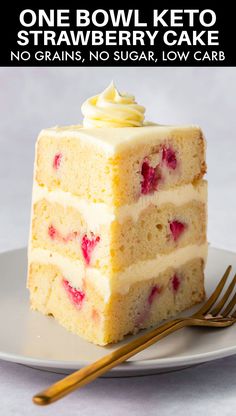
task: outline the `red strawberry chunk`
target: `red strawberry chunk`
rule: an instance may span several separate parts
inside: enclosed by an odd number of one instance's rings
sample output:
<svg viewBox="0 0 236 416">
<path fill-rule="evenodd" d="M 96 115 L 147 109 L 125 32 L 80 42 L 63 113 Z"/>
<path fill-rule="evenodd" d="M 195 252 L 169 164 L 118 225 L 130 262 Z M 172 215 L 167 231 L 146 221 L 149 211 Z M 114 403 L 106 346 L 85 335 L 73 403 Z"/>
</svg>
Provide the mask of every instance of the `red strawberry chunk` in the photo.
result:
<svg viewBox="0 0 236 416">
<path fill-rule="evenodd" d="M 95 236 L 94 233 L 91 232 L 91 236 L 89 239 L 86 233 L 82 238 L 81 247 L 81 248 L 83 256 L 87 265 L 91 264 L 90 263 L 92 254 L 94 249 L 100 240 L 100 238 L 99 236 Z"/>
<path fill-rule="evenodd" d="M 57 170 L 60 166 L 62 158 L 62 154 L 60 153 L 56 153 L 58 154 L 55 154 L 53 161 L 53 168 Z"/>
<path fill-rule="evenodd" d="M 161 287 L 158 285 L 156 285 L 152 287 L 150 293 L 148 297 L 148 301 L 149 305 L 153 305 L 152 304 L 157 295 L 161 293 Z"/>
<path fill-rule="evenodd" d="M 53 225 L 50 225 L 48 228 L 48 234 L 53 241 L 57 236 L 57 231 Z"/>
<path fill-rule="evenodd" d="M 178 239 L 184 231 L 186 227 L 186 225 L 179 221 L 175 220 L 171 222 L 170 221 L 169 227 L 170 225 L 170 230 L 172 234 L 174 241 L 177 241 Z"/>
<path fill-rule="evenodd" d="M 176 154 L 172 148 L 164 146 L 162 150 L 162 160 L 166 165 L 169 169 L 171 169 L 175 170 L 177 166 L 177 161 Z"/>
<path fill-rule="evenodd" d="M 173 274 L 175 275 L 171 278 L 171 286 L 174 293 L 176 293 L 178 290 L 180 286 L 181 281 L 179 277 L 178 278 L 177 274 Z"/>
<path fill-rule="evenodd" d="M 149 161 L 145 160 L 142 165 L 141 173 L 143 177 L 143 179 L 141 182 L 141 190 L 142 194 L 147 194 L 152 193 L 157 190 L 158 186 L 158 183 L 161 178 L 160 171 L 159 173 L 158 165 L 155 167 L 151 167 L 148 162 Z"/>
<path fill-rule="evenodd" d="M 83 301 L 85 297 L 85 292 L 84 292 L 80 290 L 76 289 L 70 285 L 69 281 L 65 279 L 64 278 L 62 282 L 64 287 L 67 292 L 70 299 L 78 308 L 81 308 Z"/>
</svg>

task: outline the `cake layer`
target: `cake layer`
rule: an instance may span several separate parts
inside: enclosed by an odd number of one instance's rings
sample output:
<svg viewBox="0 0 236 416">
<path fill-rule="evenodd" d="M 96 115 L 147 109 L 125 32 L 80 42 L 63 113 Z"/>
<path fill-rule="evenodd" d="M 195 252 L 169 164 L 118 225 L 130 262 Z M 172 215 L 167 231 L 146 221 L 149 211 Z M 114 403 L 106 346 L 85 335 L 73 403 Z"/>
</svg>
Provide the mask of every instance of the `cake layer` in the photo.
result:
<svg viewBox="0 0 236 416">
<path fill-rule="evenodd" d="M 208 243 L 200 245 L 193 245 L 177 249 L 173 252 L 167 255 L 157 255 L 154 259 L 146 261 L 139 261 L 120 273 L 116 273 L 112 280 L 110 275 L 103 274 L 101 270 L 90 267 L 86 267 L 82 261 L 75 261 L 70 259 L 55 252 L 39 248 L 29 249 L 28 257 L 29 261 L 29 268 L 34 263 L 51 265 L 59 268 L 62 274 L 74 288 L 81 289 L 86 281 L 93 285 L 105 302 L 109 302 L 110 297 L 115 293 L 124 294 L 128 293 L 131 286 L 139 282 L 144 282 L 155 277 L 157 274 L 162 273 L 172 264 L 177 269 L 187 262 L 191 262 L 195 258 L 200 258 L 204 264 L 206 263 L 208 248 Z"/>
<path fill-rule="evenodd" d="M 32 309 L 40 311 L 45 314 L 52 315 L 67 329 L 97 344 L 103 345 L 121 340 L 127 333 L 134 333 L 141 328 L 145 328 L 154 325 L 199 302 L 204 299 L 203 274 L 204 263 L 198 257 L 180 266 L 169 267 L 151 279 L 140 282 L 134 283 L 126 294 L 113 294 L 106 304 L 103 299 L 90 281 L 86 281 L 80 289 L 75 289 L 68 281 L 62 270 L 58 266 L 34 262 L 30 265 L 28 285 L 30 291 L 31 305 Z"/>
<path fill-rule="evenodd" d="M 121 222 L 115 218 L 110 224 L 103 224 L 95 228 L 89 228 L 84 217 L 84 210 L 80 211 L 73 206 L 62 205 L 49 198 L 38 200 L 34 203 L 32 222 L 32 247 L 39 247 L 55 251 L 76 260 L 82 260 L 88 265 L 105 270 L 109 270 L 113 273 L 120 271 L 140 260 L 152 259 L 158 254 L 168 254 L 176 248 L 184 247 L 190 244 L 203 244 L 206 239 L 206 208 L 205 201 L 201 201 L 199 195 L 205 196 L 206 182 L 200 182 L 196 187 L 196 191 L 191 188 L 192 194 L 196 196 L 196 200 L 190 201 L 182 205 L 176 205 L 172 203 L 150 204 L 141 211 L 135 222 L 132 217 L 125 216 Z M 180 190 L 173 193 L 173 201 L 177 201 Z M 165 193 L 170 191 L 161 191 L 160 196 Z M 187 199 L 185 193 L 182 202 Z M 96 218 L 96 211 L 93 216 Z"/>
<path fill-rule="evenodd" d="M 48 129 L 41 132 L 37 145 L 37 156 L 35 166 L 35 178 L 40 186 L 45 186 L 50 190 L 58 189 L 68 192 L 92 202 L 104 203 L 114 206 L 128 205 L 138 200 L 141 195 L 147 195 L 179 185 L 191 183 L 202 177 L 206 170 L 205 159 L 205 143 L 200 128 L 193 126 L 178 127 L 171 126 L 147 125 L 141 128 L 120 128 L 112 129 L 112 135 L 109 129 L 83 129 L 78 126 Z"/>
</svg>

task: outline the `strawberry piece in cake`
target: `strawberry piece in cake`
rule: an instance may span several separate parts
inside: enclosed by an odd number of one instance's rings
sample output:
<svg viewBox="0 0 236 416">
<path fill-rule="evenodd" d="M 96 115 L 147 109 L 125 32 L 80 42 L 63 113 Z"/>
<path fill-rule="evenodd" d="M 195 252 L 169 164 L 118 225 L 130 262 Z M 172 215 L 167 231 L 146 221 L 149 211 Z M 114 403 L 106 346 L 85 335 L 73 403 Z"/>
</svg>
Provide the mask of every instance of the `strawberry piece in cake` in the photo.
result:
<svg viewBox="0 0 236 416">
<path fill-rule="evenodd" d="M 177 161 L 176 154 L 172 148 L 164 146 L 162 150 L 162 160 L 166 166 L 170 169 L 171 169 L 175 170 L 177 166 Z"/>
<path fill-rule="evenodd" d="M 54 155 L 53 164 L 53 168 L 56 170 L 60 167 L 62 159 L 62 154 L 60 153 L 56 153 L 55 157 Z"/>
<path fill-rule="evenodd" d="M 174 241 L 177 241 L 182 234 L 186 228 L 186 225 L 179 221 L 175 220 L 171 222 L 170 223 L 170 230 L 172 234 Z"/>
<path fill-rule="evenodd" d="M 141 173 L 143 177 L 143 179 L 141 182 L 141 191 L 143 195 L 147 194 L 152 193 L 157 190 L 159 181 L 161 179 L 161 175 L 158 171 L 158 165 L 154 168 L 149 165 L 148 161 L 144 161 L 142 165 L 142 168 Z"/>
<path fill-rule="evenodd" d="M 82 238 L 81 247 L 83 255 L 84 258 L 87 265 L 89 265 L 90 264 L 91 256 L 93 252 L 94 249 L 99 242 L 100 241 L 100 237 L 99 236 L 95 236 L 91 231 L 91 235 L 89 239 L 86 233 Z"/>
<path fill-rule="evenodd" d="M 175 273 L 173 277 L 171 279 L 171 286 L 174 293 L 176 293 L 178 290 L 180 286 L 181 282 L 181 280 L 179 276 Z"/>
<path fill-rule="evenodd" d="M 76 307 L 81 308 L 82 306 L 83 301 L 85 297 L 85 293 L 83 291 L 76 289 L 70 285 L 70 283 L 65 279 L 63 279 L 63 285 L 70 299 L 76 306 Z"/>
</svg>

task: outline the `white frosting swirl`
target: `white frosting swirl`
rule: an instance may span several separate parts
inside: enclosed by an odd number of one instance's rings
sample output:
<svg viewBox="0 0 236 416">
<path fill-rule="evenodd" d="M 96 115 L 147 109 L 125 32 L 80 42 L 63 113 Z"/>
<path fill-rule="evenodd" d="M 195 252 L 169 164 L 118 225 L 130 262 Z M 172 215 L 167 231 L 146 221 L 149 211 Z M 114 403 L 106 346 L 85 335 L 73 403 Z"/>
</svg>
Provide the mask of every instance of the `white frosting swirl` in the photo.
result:
<svg viewBox="0 0 236 416">
<path fill-rule="evenodd" d="M 81 109 L 84 117 L 83 123 L 83 127 L 87 128 L 116 127 L 139 127 L 143 125 L 145 109 L 143 106 L 137 104 L 134 96 L 123 93 L 119 93 L 112 81 L 111 84 L 100 94 L 87 99 L 83 104 Z"/>
</svg>

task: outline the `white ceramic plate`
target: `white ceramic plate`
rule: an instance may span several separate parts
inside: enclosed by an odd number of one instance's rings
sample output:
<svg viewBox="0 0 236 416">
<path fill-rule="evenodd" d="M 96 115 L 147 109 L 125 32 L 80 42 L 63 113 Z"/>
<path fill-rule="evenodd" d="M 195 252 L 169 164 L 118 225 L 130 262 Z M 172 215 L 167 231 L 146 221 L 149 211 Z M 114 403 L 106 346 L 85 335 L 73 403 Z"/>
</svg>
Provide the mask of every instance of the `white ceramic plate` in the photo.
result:
<svg viewBox="0 0 236 416">
<path fill-rule="evenodd" d="M 99 347 L 89 343 L 75 335 L 68 332 L 51 317 L 46 317 L 37 312 L 32 312 L 29 307 L 28 292 L 25 287 L 26 279 L 26 248 L 0 254 L 0 272 L 1 280 L 0 303 L 0 358 L 4 360 L 23 364 L 51 371 L 66 373 L 79 368 L 113 350 L 118 346 Z M 107 376 L 129 376 L 171 371 L 231 355 L 236 353 L 236 328 L 232 327 L 221 330 L 185 329 L 170 336 L 153 346 L 133 357 L 129 361 L 110 371 Z M 208 294 L 213 290 L 228 264 L 232 264 L 236 271 L 236 253 L 210 247 L 206 277 L 206 289 Z M 120 346 L 132 338 L 128 336 L 125 341 L 119 344 Z"/>
</svg>

